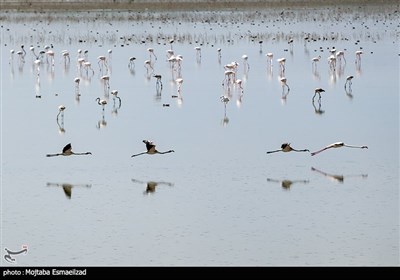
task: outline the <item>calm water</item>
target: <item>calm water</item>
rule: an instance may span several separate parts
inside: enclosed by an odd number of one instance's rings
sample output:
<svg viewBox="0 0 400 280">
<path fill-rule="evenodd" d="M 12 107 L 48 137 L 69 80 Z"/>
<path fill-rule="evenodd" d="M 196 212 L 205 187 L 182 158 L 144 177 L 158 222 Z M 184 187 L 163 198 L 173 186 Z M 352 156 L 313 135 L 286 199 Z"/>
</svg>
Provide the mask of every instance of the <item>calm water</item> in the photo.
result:
<svg viewBox="0 0 400 280">
<path fill-rule="evenodd" d="M 399 265 L 399 75 L 398 6 L 292 9 L 278 10 L 175 13 L 97 12 L 48 14 L 18 14 L 2 12 L 1 53 L 1 247 L 16 251 L 27 244 L 28 254 L 15 256 L 18 265 L 40 266 L 44 265 L 83 266 L 89 265 L 118 266 L 186 265 L 297 266 L 318 265 L 395 266 Z M 339 140 L 351 145 L 367 145 L 368 149 L 331 149 L 313 157 L 308 153 L 265 153 L 279 148 L 283 142 L 290 142 L 293 148 L 314 151 Z M 236 84 L 223 85 L 225 65 L 234 61 L 239 63 L 236 79 L 242 79 L 243 92 Z M 152 140 L 160 151 L 174 149 L 175 153 L 130 158 L 132 154 L 145 151 L 144 139 Z M 30 50 L 31 45 L 38 54 L 47 44 L 54 53 L 54 66 L 43 57 L 38 70 Z M 171 70 L 166 51 L 171 48 L 183 57 L 180 72 Z M 45 157 L 49 153 L 60 153 L 69 142 L 75 152 L 92 152 L 89 156 Z M 337 62 L 335 69 L 329 68 L 328 59 L 332 48 L 344 51 L 346 61 Z M 94 71 L 77 68 L 78 49 L 85 51 Z M 285 75 L 290 91 L 282 87 L 277 58 L 286 57 Z M 145 60 L 151 60 L 155 74 L 161 74 L 162 89 L 145 65 Z M 320 102 L 312 100 L 316 86 L 325 89 Z M 107 57 L 108 66 L 101 69 L 97 58 L 100 54 Z M 344 88 L 347 75 L 353 75 L 351 90 Z M 22 44 L 27 52 L 23 62 L 17 53 Z M 105 87 L 100 77 L 109 74 L 110 88 Z M 109 101 L 104 109 L 94 100 L 98 97 Z M 70 61 L 63 62 L 62 50 L 69 50 Z M 362 49 L 361 62 L 355 63 L 355 52 Z M 110 94 L 111 90 L 117 90 L 122 104 Z M 321 59 L 314 69 L 311 59 L 320 55 Z M 179 76 L 183 79 L 180 93 L 175 80 Z M 62 103 L 67 108 L 57 118 L 58 108 Z M 268 65 L 266 55 L 273 52 L 272 66 Z M 80 76 L 79 94 L 73 81 Z M 225 105 L 219 98 L 223 95 L 230 99 Z M 135 57 L 134 66 L 128 67 L 130 57 Z M 248 69 L 242 57 L 248 55 Z M 10 265 L 2 256 L 1 265 Z M 152 47 L 157 59 L 148 52 Z"/>
</svg>

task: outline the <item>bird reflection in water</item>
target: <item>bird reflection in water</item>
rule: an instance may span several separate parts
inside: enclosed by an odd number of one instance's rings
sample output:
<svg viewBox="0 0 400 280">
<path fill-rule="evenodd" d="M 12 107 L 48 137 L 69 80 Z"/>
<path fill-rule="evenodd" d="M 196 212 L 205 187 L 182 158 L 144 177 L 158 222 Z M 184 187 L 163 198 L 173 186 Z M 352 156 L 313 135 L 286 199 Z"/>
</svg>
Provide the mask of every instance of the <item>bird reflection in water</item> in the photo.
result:
<svg viewBox="0 0 400 280">
<path fill-rule="evenodd" d="M 352 89 L 351 87 L 347 88 L 345 86 L 345 92 L 347 96 L 351 99 L 353 98 Z"/>
<path fill-rule="evenodd" d="M 321 174 L 327 177 L 333 181 L 340 182 L 338 183 L 342 183 L 344 182 L 344 178 L 355 177 L 367 178 L 368 174 L 349 175 L 345 175 L 331 174 L 325 172 L 317 169 L 313 167 L 311 167 L 311 170 Z"/>
<path fill-rule="evenodd" d="M 156 74 L 152 76 L 155 78 L 156 78 L 156 92 L 155 99 L 156 101 L 160 101 L 161 99 L 161 95 L 163 87 L 162 81 L 161 80 L 162 76 L 158 74 L 156 76 Z"/>
<path fill-rule="evenodd" d="M 281 183 L 282 188 L 285 190 L 290 190 L 292 184 L 296 183 L 300 183 L 305 184 L 309 183 L 309 180 L 279 180 L 268 178 L 267 179 L 268 182 L 272 182 Z"/>
<path fill-rule="evenodd" d="M 49 183 L 48 181 L 47 186 L 50 187 L 62 187 L 63 191 L 64 191 L 65 195 L 68 199 L 71 199 L 72 195 L 72 189 L 75 187 L 82 187 L 91 188 L 91 184 L 78 184 L 60 183 Z"/>
<path fill-rule="evenodd" d="M 345 91 L 347 96 L 351 99 L 353 98 L 352 91 L 352 79 L 355 77 L 351 75 L 349 76 L 347 76 L 346 81 L 344 87 Z"/>
<path fill-rule="evenodd" d="M 96 128 L 100 130 L 102 128 L 107 126 L 107 121 L 105 120 L 105 116 L 103 111 L 102 116 L 102 117 L 98 122 L 96 126 Z"/>
<path fill-rule="evenodd" d="M 159 185 L 166 185 L 171 187 L 175 185 L 174 184 L 169 182 L 159 181 L 158 182 L 154 181 L 148 181 L 146 182 L 134 179 L 130 179 L 133 181 L 131 182 L 142 184 L 146 184 L 146 188 L 144 192 L 142 193 L 145 195 L 151 194 L 155 193 L 156 189 Z"/>
<path fill-rule="evenodd" d="M 325 110 L 322 110 L 321 107 L 321 98 L 319 98 L 317 102 L 317 106 L 315 103 L 313 99 L 312 104 L 315 112 L 315 114 L 320 115 L 324 114 L 325 112 Z"/>
<path fill-rule="evenodd" d="M 242 104 L 244 92 L 244 89 L 242 83 L 244 82 L 240 79 L 237 79 L 235 82 L 236 91 L 238 92 L 237 95 L 236 104 L 238 108 L 240 108 Z M 229 94 L 228 92 L 227 94 Z"/>
<path fill-rule="evenodd" d="M 61 123 L 57 117 L 57 121 L 58 129 L 59 134 L 65 134 L 66 131 L 64 127 L 64 121 L 63 116 L 61 119 Z"/>
</svg>

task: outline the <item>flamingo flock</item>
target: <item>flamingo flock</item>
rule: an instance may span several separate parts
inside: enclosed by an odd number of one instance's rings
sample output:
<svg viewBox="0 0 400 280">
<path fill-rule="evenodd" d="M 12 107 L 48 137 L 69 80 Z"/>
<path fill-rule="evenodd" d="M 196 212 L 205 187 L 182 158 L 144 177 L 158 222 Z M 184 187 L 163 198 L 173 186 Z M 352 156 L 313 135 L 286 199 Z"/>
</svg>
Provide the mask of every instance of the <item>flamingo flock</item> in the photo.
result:
<svg viewBox="0 0 400 280">
<path fill-rule="evenodd" d="M 96 103 L 102 108 L 102 120 L 98 123 L 106 124 L 104 117 L 105 108 L 109 105 L 109 94 L 113 95 L 114 105 L 114 111 L 121 108 L 122 99 L 117 89 L 109 90 L 114 82 L 114 78 L 112 74 L 112 49 L 108 49 L 107 53 L 97 55 L 94 68 L 91 59 L 92 55 L 90 49 L 78 49 L 76 59 L 72 56 L 70 51 L 63 48 L 59 53 L 53 44 L 46 45 L 37 53 L 37 48 L 32 45 L 29 47 L 36 75 L 36 97 L 40 99 L 41 66 L 46 63 L 53 71 L 57 64 L 57 57 L 60 57 L 60 61 L 66 69 L 71 64 L 76 66 L 76 76 L 73 80 L 76 99 L 82 96 L 82 82 L 90 82 L 97 72 L 103 91 L 103 95 L 95 98 Z M 250 67 L 251 55 L 244 54 L 228 63 L 221 65 L 222 87 L 223 93 L 220 97 L 220 101 L 224 104 L 224 124 L 228 124 L 227 107 L 234 94 L 238 95 L 236 104 L 240 108 L 245 93 L 249 74 L 253 71 L 260 71 Z M 174 39 L 167 39 L 170 48 L 165 50 L 166 56 L 164 60 L 169 69 L 171 79 L 177 91 L 170 96 L 174 98 L 178 98 L 181 105 L 183 98 L 183 91 L 190 88 L 190 84 L 183 77 L 183 55 L 176 54 L 177 48 Z M 157 73 L 161 59 L 155 54 L 159 51 L 151 46 L 145 49 L 148 54 L 126 57 L 127 66 L 133 75 L 136 67 L 135 62 L 141 58 L 145 69 L 147 79 L 154 77 L 156 81 L 156 92 L 158 97 L 162 95 L 163 87 L 162 79 L 166 76 Z M 290 91 L 296 91 L 298 85 L 292 84 L 289 88 L 291 60 L 281 55 L 274 59 L 275 54 L 270 51 L 265 53 L 267 73 L 273 74 L 274 60 L 277 62 L 278 80 L 282 88 L 282 100 L 286 100 Z M 345 50 L 338 50 L 333 47 L 328 50 L 327 62 L 330 73 L 337 72 L 346 65 L 348 56 Z M 324 112 L 321 108 L 321 101 L 326 92 L 324 88 L 318 86 L 313 89 L 312 104 L 316 113 L 320 115 Z M 19 64 L 27 63 L 25 45 L 20 45 L 20 50 L 10 49 L 10 55 L 9 64 L 14 63 L 14 54 L 18 55 Z M 193 59 L 199 64 L 208 57 L 202 52 L 205 48 L 202 43 L 194 47 L 193 57 L 188 59 Z M 143 154 L 162 154 L 174 152 L 172 149 L 165 152 L 156 151 L 154 143 L 148 140 L 142 140 L 146 145 L 147 151 L 131 156 L 135 157 Z M 346 147 L 366 149 L 365 145 L 361 146 L 347 145 L 342 142 L 338 142 L 311 153 L 312 157 L 330 148 Z M 310 149 L 293 149 L 289 143 L 282 143 L 281 149 L 268 151 L 267 154 L 279 152 L 310 152 Z M 321 54 L 311 58 L 311 65 L 314 73 L 318 72 L 319 65 L 323 60 Z M 354 75 L 348 75 L 345 80 L 344 86 L 347 96 L 351 94 Z M 284 50 L 289 52 L 293 55 L 295 45 L 297 41 L 291 34 L 287 39 L 289 48 Z M 73 153 L 69 143 L 60 154 L 48 154 L 49 157 L 57 155 L 79 155 L 83 153 Z M 361 48 L 355 51 L 355 63 L 360 69 L 363 52 Z M 57 124 L 60 116 L 63 124 L 65 105 L 60 105 L 58 109 Z M 222 48 L 217 48 L 218 63 L 222 62 Z M 259 39 L 260 53 L 263 53 L 263 47 L 269 45 Z M 304 39 L 304 45 L 314 39 L 310 33 Z M 318 106 L 314 105 L 316 97 L 318 97 Z M 169 103 L 164 103 L 162 107 L 169 107 Z M 244 73 L 241 78 L 239 73 Z M 310 92 L 312 92 L 311 86 L 309 86 Z"/>
</svg>

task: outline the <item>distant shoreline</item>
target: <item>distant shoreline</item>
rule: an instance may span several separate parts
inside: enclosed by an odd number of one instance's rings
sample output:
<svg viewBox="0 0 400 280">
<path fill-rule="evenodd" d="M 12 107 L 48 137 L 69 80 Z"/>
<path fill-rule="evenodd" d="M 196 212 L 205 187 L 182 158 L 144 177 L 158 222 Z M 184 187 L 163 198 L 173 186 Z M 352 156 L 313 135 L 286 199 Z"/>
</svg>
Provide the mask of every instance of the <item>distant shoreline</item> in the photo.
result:
<svg viewBox="0 0 400 280">
<path fill-rule="evenodd" d="M 335 1 L 313 0 L 254 0 L 250 1 L 210 0 L 177 0 L 173 1 L 159 0 L 53 0 L 49 1 L 41 0 L 0 0 L 0 10 L 5 11 L 9 10 L 14 11 L 71 11 L 108 10 L 152 10 L 159 11 L 166 10 L 170 11 L 204 10 L 244 9 L 271 8 L 285 8 L 330 6 L 351 5 L 372 5 L 374 6 L 399 4 L 397 0 L 382 0 L 378 1 L 368 0 L 339 0 Z"/>
</svg>

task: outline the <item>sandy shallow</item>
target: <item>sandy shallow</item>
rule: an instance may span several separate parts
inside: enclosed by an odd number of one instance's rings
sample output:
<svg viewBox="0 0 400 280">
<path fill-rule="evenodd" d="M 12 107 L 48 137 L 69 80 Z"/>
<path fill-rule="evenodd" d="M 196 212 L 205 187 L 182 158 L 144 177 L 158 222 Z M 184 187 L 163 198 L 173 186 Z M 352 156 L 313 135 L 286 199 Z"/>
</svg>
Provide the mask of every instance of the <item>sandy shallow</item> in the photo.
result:
<svg viewBox="0 0 400 280">
<path fill-rule="evenodd" d="M 202 0 L 198 1 L 178 0 L 173 1 L 157 0 L 113 0 L 99 0 L 101 1 L 89 0 L 81 1 L 77 0 L 67 1 L 55 0 L 51 1 L 37 0 L 28 1 L 2 0 L 0 4 L 1 10 L 6 10 L 33 11 L 58 10 L 62 11 L 71 10 L 99 10 L 106 9 L 119 10 L 124 10 L 128 9 L 133 10 L 156 10 L 160 11 L 165 10 L 210 10 L 233 9 L 248 9 L 271 8 L 286 8 L 303 7 L 303 8 L 324 6 L 371 5 L 377 6 L 398 4 L 398 1 L 393 0 L 383 1 L 376 1 L 368 0 L 364 1 L 354 0 L 329 1 L 313 0 L 292 0 L 280 1 L 276 0 L 252 1 L 216 1 Z"/>
</svg>

